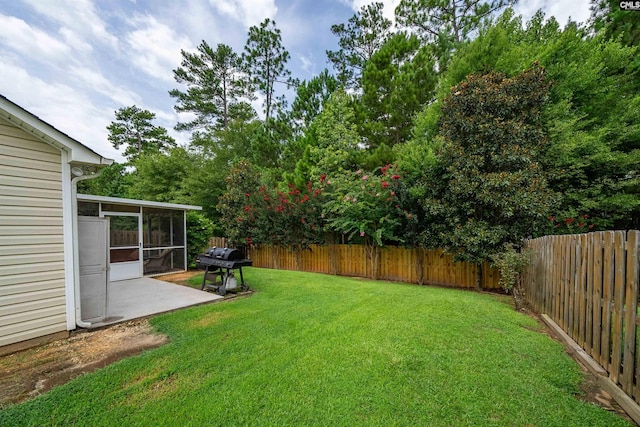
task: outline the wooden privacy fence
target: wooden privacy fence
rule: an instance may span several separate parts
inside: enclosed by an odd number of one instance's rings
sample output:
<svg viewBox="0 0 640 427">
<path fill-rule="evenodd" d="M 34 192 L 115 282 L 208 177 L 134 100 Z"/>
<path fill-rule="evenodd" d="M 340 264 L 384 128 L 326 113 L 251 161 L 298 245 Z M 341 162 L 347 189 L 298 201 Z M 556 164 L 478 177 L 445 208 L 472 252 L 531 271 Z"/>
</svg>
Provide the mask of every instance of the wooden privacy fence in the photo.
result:
<svg viewBox="0 0 640 427">
<path fill-rule="evenodd" d="M 227 238 L 223 237 L 211 237 L 208 243 L 208 247 L 228 247 L 229 242 Z"/>
<path fill-rule="evenodd" d="M 477 265 L 464 262 L 454 262 L 453 255 L 447 254 L 439 250 L 427 250 L 396 247 L 387 247 L 380 249 L 375 269 L 365 245 L 331 244 L 333 245 L 313 245 L 309 250 L 299 251 L 291 251 L 286 248 L 265 245 L 253 246 L 249 249 L 249 255 L 253 262 L 253 266 L 260 267 L 332 274 L 346 276 L 371 277 L 372 271 L 376 271 L 378 279 L 468 288 L 475 287 Z M 485 262 L 482 267 L 482 289 L 499 289 L 499 273 Z"/>
<path fill-rule="evenodd" d="M 638 250 L 640 231 L 617 231 L 598 232 L 578 235 L 548 236 L 530 240 L 526 244 L 533 252 L 533 259 L 523 278 L 527 299 L 539 313 L 547 315 L 579 345 L 590 356 L 607 371 L 609 380 L 637 402 L 640 402 L 640 353 L 638 349 L 638 291 L 639 259 Z"/>
</svg>

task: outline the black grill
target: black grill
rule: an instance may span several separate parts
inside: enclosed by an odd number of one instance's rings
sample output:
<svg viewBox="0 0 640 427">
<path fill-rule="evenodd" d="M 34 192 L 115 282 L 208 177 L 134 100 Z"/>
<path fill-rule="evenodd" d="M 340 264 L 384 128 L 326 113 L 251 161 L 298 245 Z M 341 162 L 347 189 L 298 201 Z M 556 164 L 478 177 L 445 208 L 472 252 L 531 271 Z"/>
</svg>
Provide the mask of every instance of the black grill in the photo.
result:
<svg viewBox="0 0 640 427">
<path fill-rule="evenodd" d="M 205 270 L 205 272 L 200 290 L 211 289 L 220 295 L 225 295 L 228 290 L 239 288 L 242 290 L 247 290 L 249 285 L 244 282 L 242 271 L 242 267 L 251 266 L 253 262 L 249 259 L 244 259 L 243 253 L 237 249 L 212 247 L 202 254 L 199 254 L 196 258 L 196 267 Z M 235 278 L 234 269 L 238 269 L 240 277 L 240 282 L 238 285 Z"/>
</svg>

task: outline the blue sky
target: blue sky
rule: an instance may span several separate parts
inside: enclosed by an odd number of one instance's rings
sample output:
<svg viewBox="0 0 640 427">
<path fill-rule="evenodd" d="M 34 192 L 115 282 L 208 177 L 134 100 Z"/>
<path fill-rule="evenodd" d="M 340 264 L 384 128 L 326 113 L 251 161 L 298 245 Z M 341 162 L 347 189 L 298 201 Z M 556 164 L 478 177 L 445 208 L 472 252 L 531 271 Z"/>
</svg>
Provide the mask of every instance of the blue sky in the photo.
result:
<svg viewBox="0 0 640 427">
<path fill-rule="evenodd" d="M 308 79 L 328 66 L 325 51 L 337 49 L 337 40 L 330 30 L 330 25 L 345 22 L 362 6 L 372 2 L 367 0 L 118 0 L 101 1 L 80 0 L 13 0 L 0 2 L 0 93 L 29 111 L 103 155 L 121 162 L 123 156 L 108 143 L 106 127 L 113 119 L 115 110 L 135 104 L 156 114 L 158 124 L 167 128 L 180 144 L 188 141 L 188 134 L 174 132 L 173 127 L 179 119 L 168 91 L 174 88 L 183 88 L 174 81 L 172 70 L 179 65 L 181 58 L 180 50 L 194 51 L 203 39 L 213 46 L 223 42 L 241 53 L 250 26 L 257 25 L 267 17 L 273 19 L 282 32 L 283 42 L 291 57 L 288 67 L 295 78 Z M 540 8 L 563 24 L 570 18 L 583 23 L 589 16 L 589 0 L 558 1 L 536 0 L 525 2 L 521 0 L 515 11 L 526 19 Z M 384 0 L 386 13 L 391 18 L 399 0 Z"/>
</svg>

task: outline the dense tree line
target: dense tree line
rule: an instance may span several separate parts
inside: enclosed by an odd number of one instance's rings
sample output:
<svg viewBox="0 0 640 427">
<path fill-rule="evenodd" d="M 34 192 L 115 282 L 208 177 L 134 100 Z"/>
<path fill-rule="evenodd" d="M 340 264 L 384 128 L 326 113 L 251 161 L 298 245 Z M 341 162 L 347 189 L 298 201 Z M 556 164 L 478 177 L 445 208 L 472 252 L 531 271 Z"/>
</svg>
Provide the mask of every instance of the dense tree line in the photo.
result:
<svg viewBox="0 0 640 427">
<path fill-rule="evenodd" d="M 112 144 L 124 147 L 127 164 L 115 164 L 94 181 L 86 181 L 83 191 L 97 194 L 203 205 L 204 218 L 237 243 L 270 243 L 302 250 L 314 242 L 354 242 L 366 244 L 372 258 L 384 244 L 447 249 L 476 264 L 501 251 L 505 244 L 519 244 L 524 238 L 551 234 L 640 227 L 640 63 L 638 19 L 618 10 L 613 2 L 593 1 L 591 22 L 579 25 L 571 22 L 562 28 L 553 17 L 546 18 L 539 12 L 526 24 L 501 0 L 402 0 L 396 10 L 396 27 L 384 17 L 379 2 L 364 7 L 345 23 L 332 26 L 340 50 L 326 52 L 334 71 L 326 70 L 307 81 L 297 81 L 287 68 L 288 55 L 275 22 L 268 19 L 249 30 L 244 52 L 238 53 L 223 43 L 213 48 L 203 41 L 195 52 L 182 51 L 183 63 L 173 71 L 178 87 L 170 92 L 177 112 L 190 113 L 190 121 L 176 124 L 176 129 L 190 134 L 190 144 L 177 147 L 165 130 L 153 125 L 154 115 L 133 106 L 120 109 L 109 129 Z M 258 95 L 263 101 L 261 114 L 253 110 L 251 102 Z M 296 93 L 289 106 L 283 93 L 293 86 Z"/>
</svg>

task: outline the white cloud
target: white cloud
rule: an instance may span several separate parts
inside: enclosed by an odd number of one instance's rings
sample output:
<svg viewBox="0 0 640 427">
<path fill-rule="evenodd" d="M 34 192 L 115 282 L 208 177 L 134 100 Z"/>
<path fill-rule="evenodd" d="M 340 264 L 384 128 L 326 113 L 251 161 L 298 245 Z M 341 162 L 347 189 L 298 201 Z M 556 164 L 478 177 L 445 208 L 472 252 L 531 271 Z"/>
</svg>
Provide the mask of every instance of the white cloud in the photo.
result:
<svg viewBox="0 0 640 427">
<path fill-rule="evenodd" d="M 313 64 L 312 60 L 303 55 L 299 55 L 299 59 L 301 63 L 301 67 L 304 71 L 309 72 L 311 72 L 311 67 L 312 69 Z"/>
<path fill-rule="evenodd" d="M 75 38 L 80 39 L 91 38 L 97 41 L 108 45 L 117 50 L 118 43 L 118 39 L 107 30 L 107 26 L 96 11 L 94 2 L 87 0 L 59 0 L 53 1 L 31 0 L 23 0 L 39 13 L 47 17 L 55 22 L 61 23 L 63 27 L 67 27 L 70 32 L 78 33 Z"/>
<path fill-rule="evenodd" d="M 24 56 L 45 62 L 48 61 L 63 61 L 70 52 L 69 47 L 49 35 L 40 29 L 34 28 L 22 20 L 14 17 L 4 15 L 0 15 L 0 40 L 4 46 L 7 46 Z"/>
<path fill-rule="evenodd" d="M 211 5 L 222 14 L 230 17 L 237 21 L 241 22 L 246 28 L 257 25 L 267 18 L 273 19 L 277 13 L 278 9 L 274 0 L 209 0 Z"/>
<path fill-rule="evenodd" d="M 356 12 L 360 11 L 361 7 L 377 2 L 382 2 L 384 6 L 383 7 L 383 14 L 385 17 L 395 23 L 395 9 L 401 1 L 399 0 L 341 0 L 348 5 Z"/>
<path fill-rule="evenodd" d="M 157 21 L 155 17 L 141 15 L 134 18 L 132 23 L 139 28 L 127 34 L 126 39 L 131 50 L 130 59 L 137 67 L 151 76 L 167 82 L 173 82 L 173 75 L 172 70 L 179 66 L 181 59 L 181 49 L 192 50 L 192 44 L 187 37 L 175 33 L 173 29 L 163 23 Z"/>
<path fill-rule="evenodd" d="M 59 33 L 65 41 L 65 44 L 80 52 L 87 53 L 91 52 L 94 48 L 77 34 L 70 29 L 66 27 L 62 27 L 59 29 Z"/>
<path fill-rule="evenodd" d="M 555 16 L 556 20 L 562 25 L 566 24 L 570 17 L 573 21 L 580 22 L 586 22 L 590 16 L 590 0 L 577 0 L 569 2 L 565 1 L 533 0 L 515 3 L 514 9 L 518 15 L 522 15 L 525 20 L 529 19 L 540 9 L 544 9 L 546 17 Z M 383 15 L 394 22 L 394 11 L 401 0 L 378 0 L 384 4 Z M 375 2 L 376 0 L 340 0 L 344 4 L 350 6 L 355 12 L 360 10 L 364 6 Z"/>
<path fill-rule="evenodd" d="M 521 15 L 526 22 L 539 10 L 543 10 L 547 19 L 553 15 L 560 25 L 564 26 L 571 17 L 571 21 L 586 23 L 590 16 L 590 0 L 577 0 L 570 2 L 557 2 L 545 0 L 531 0 L 527 2 L 519 2 L 514 6 L 514 10 L 517 15 Z"/>
<path fill-rule="evenodd" d="M 19 67 L 11 63 L 9 58 L 0 56 L 0 75 L 12 84 L 0 86 L 2 94 L 28 111 L 102 155 L 109 158 L 122 159 L 120 153 L 111 146 L 107 139 L 107 133 L 106 126 L 112 121 L 113 111 L 97 107 L 88 94 L 67 85 L 60 83 L 41 80 Z"/>
<path fill-rule="evenodd" d="M 104 75 L 97 71 L 84 67 L 81 66 L 77 67 L 71 67 L 69 71 L 70 76 L 74 78 L 78 82 L 82 82 L 87 90 L 93 91 L 105 96 L 110 99 L 115 103 L 122 106 L 128 106 L 141 103 L 140 97 L 129 89 L 117 85 L 108 80 Z"/>
</svg>

